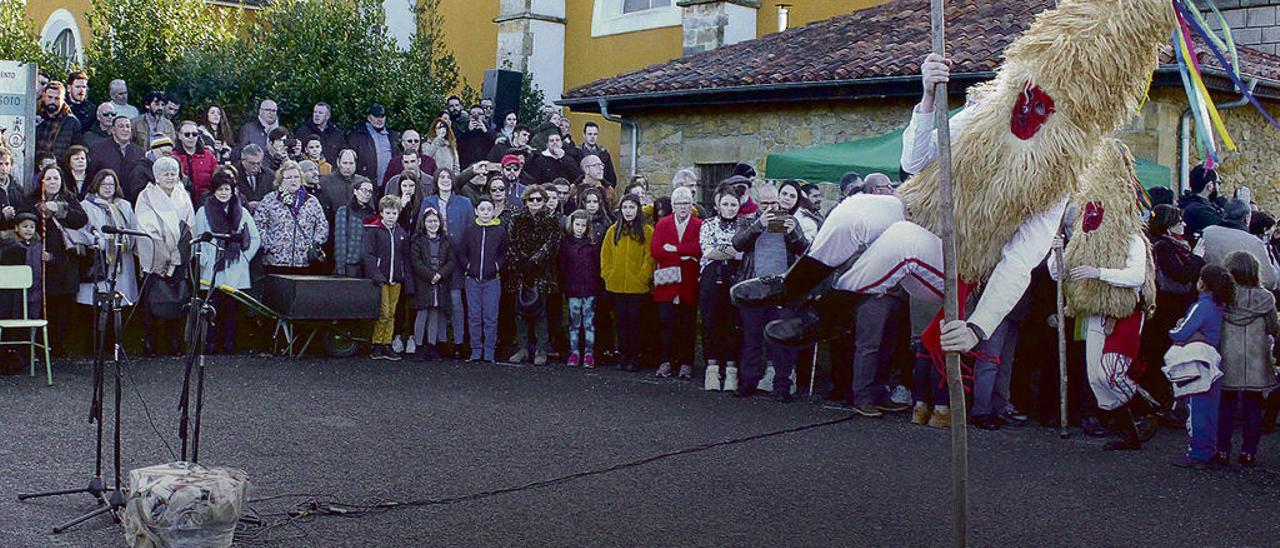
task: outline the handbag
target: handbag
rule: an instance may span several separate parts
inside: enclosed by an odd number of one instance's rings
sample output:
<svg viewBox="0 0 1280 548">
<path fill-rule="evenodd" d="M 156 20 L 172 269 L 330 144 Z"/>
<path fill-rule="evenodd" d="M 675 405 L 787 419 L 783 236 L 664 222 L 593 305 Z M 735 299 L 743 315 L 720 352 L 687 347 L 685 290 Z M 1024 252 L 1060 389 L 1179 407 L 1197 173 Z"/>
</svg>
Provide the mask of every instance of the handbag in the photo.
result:
<svg viewBox="0 0 1280 548">
<path fill-rule="evenodd" d="M 183 317 L 184 309 L 190 297 L 190 287 L 185 276 L 175 271 L 175 275 L 167 277 L 151 274 L 144 289 L 144 296 L 143 300 L 148 310 L 152 315 L 162 319 L 171 320 Z"/>
<path fill-rule="evenodd" d="M 315 243 L 314 236 L 314 227 L 307 238 L 308 246 L 306 252 L 307 261 L 309 265 L 321 264 L 327 262 L 327 256 L 323 249 L 323 245 Z M 289 209 L 291 216 L 296 228 L 302 230 L 296 214 L 293 214 L 291 209 Z"/>
<path fill-rule="evenodd" d="M 680 265 L 656 269 L 653 275 L 654 285 L 658 287 L 679 284 L 682 282 L 682 271 Z"/>
</svg>

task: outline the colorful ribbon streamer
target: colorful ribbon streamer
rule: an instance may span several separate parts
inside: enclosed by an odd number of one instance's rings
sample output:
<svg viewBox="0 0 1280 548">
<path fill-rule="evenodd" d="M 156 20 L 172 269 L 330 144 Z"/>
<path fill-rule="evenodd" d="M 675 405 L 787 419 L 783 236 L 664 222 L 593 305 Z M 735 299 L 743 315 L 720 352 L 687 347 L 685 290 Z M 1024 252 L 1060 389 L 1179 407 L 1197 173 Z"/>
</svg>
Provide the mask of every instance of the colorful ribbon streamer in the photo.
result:
<svg viewBox="0 0 1280 548">
<path fill-rule="evenodd" d="M 1236 150 L 1236 146 L 1204 82 L 1195 46 L 1192 36 L 1199 36 L 1216 59 L 1222 70 L 1243 96 L 1273 125 L 1280 129 L 1280 124 L 1266 111 L 1244 82 L 1239 72 L 1239 55 L 1229 26 L 1212 1 L 1207 4 L 1222 28 L 1221 38 L 1211 30 L 1195 0 L 1171 0 L 1174 7 L 1178 26 L 1171 40 L 1180 75 L 1192 114 L 1196 121 L 1198 147 L 1210 165 L 1220 163 L 1215 134 L 1221 137 L 1223 145 L 1230 151 Z"/>
</svg>

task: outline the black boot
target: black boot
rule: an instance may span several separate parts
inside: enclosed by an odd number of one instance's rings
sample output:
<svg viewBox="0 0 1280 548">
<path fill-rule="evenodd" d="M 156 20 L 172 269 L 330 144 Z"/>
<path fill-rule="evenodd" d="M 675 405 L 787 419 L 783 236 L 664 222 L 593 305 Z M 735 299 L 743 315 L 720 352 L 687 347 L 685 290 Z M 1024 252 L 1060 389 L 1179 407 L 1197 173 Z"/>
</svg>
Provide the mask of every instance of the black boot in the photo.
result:
<svg viewBox="0 0 1280 548">
<path fill-rule="evenodd" d="M 861 294 L 833 289 L 822 295 L 803 304 L 797 317 L 772 321 L 766 325 L 764 332 L 770 342 L 786 346 L 805 347 L 848 331 L 852 323 L 853 312 L 865 297 Z"/>
<path fill-rule="evenodd" d="M 437 345 L 429 344 L 422 344 L 419 351 L 422 352 L 424 360 L 431 361 L 435 361 L 440 359 L 440 355 L 437 349 Z"/>
<path fill-rule="evenodd" d="M 801 257 L 786 273 L 780 276 L 769 276 L 745 280 L 731 287 L 730 294 L 733 304 L 740 306 L 755 306 L 796 304 L 805 299 L 811 290 L 828 277 L 836 269 L 806 255 Z"/>
<path fill-rule="evenodd" d="M 1108 451 L 1121 450 L 1136 450 L 1142 448 L 1136 425 L 1130 410 L 1130 405 L 1126 405 L 1106 413 L 1110 416 L 1113 430 L 1119 437 L 1107 442 L 1103 449 Z"/>
</svg>

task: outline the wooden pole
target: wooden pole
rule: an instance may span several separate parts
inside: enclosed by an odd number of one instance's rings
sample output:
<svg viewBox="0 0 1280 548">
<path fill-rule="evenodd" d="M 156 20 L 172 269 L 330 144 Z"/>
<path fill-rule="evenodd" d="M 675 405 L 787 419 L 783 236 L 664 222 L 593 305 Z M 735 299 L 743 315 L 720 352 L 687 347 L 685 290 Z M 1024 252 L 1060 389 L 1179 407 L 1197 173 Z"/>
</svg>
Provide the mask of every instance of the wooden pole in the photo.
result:
<svg viewBox="0 0 1280 548">
<path fill-rule="evenodd" d="M 1056 285 L 1056 310 L 1059 358 L 1060 427 L 1059 432 L 1060 438 L 1065 439 L 1070 436 L 1068 421 L 1068 406 L 1067 402 L 1068 392 L 1067 361 L 1066 320 L 1064 308 L 1063 278 L 1067 275 L 1062 251 L 1054 249 L 1054 259 L 1056 263 L 1059 278 Z"/>
<path fill-rule="evenodd" d="M 934 89 L 934 108 L 938 145 L 940 213 L 945 281 L 944 316 L 947 323 L 959 319 L 958 285 L 951 177 L 952 160 L 949 128 L 947 83 L 939 82 Z M 953 545 L 957 547 L 967 546 L 968 536 L 967 521 L 967 414 L 959 353 L 948 352 L 945 357 L 951 408 L 953 511 Z M 931 0 L 932 52 L 945 59 L 945 21 L 943 0 Z"/>
</svg>

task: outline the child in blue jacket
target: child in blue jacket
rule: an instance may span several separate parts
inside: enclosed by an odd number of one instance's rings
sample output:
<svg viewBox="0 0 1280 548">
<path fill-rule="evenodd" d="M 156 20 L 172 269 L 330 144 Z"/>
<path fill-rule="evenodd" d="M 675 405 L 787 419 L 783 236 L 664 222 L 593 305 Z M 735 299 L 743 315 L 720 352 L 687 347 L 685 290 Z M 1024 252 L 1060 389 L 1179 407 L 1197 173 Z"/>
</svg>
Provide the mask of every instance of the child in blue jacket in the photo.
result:
<svg viewBox="0 0 1280 548">
<path fill-rule="evenodd" d="M 1221 265 L 1211 264 L 1202 268 L 1198 282 L 1199 298 L 1170 332 L 1170 339 L 1176 345 L 1196 341 L 1202 341 L 1217 348 L 1220 343 L 1223 308 L 1234 302 L 1235 282 L 1228 270 Z M 1174 458 L 1173 464 L 1181 467 L 1202 469 L 1208 464 L 1216 449 L 1217 423 L 1220 393 L 1219 383 L 1215 381 L 1207 391 L 1184 397 L 1188 411 L 1187 427 L 1189 440 L 1187 453 Z"/>
</svg>

